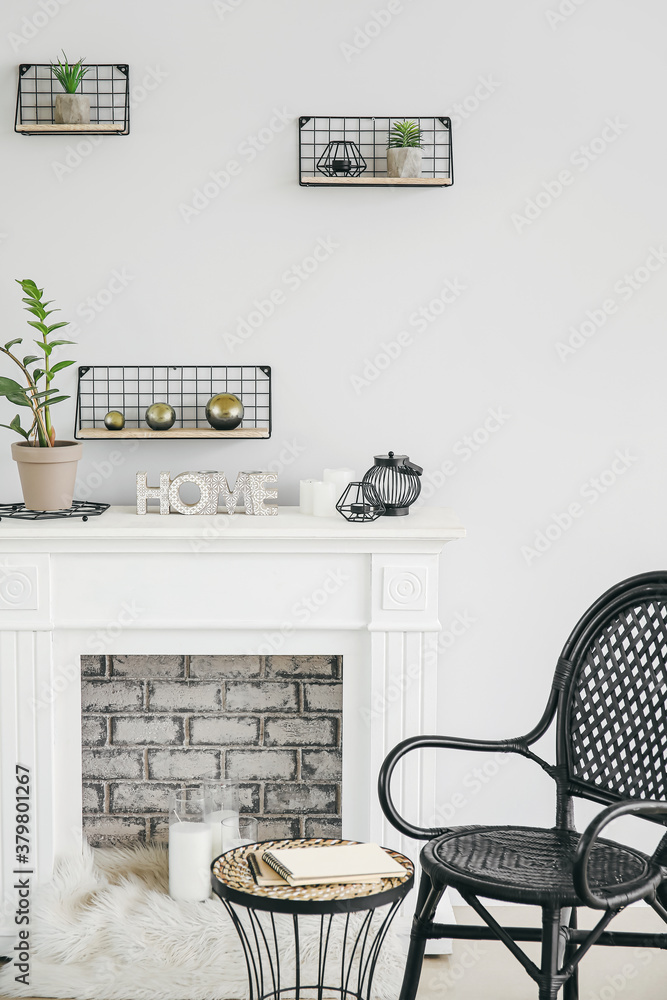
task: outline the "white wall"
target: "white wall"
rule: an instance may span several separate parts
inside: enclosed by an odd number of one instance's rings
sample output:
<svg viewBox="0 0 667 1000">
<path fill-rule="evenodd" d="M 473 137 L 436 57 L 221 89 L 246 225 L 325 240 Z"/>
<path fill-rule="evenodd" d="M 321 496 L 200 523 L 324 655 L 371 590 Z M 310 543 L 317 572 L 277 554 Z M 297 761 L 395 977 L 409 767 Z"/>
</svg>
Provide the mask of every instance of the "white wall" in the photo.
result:
<svg viewBox="0 0 667 1000">
<path fill-rule="evenodd" d="M 368 25 L 386 0 L 218 0 L 68 0 L 4 0 L 0 14 L 1 83 L 0 307 L 6 340 L 25 331 L 15 277 L 34 277 L 70 318 L 120 270 L 132 280 L 91 323 L 81 319 L 75 356 L 80 363 L 244 363 L 273 365 L 275 403 L 272 441 L 86 444 L 80 487 L 98 500 L 130 503 L 135 471 L 261 468 L 287 457 L 280 479 L 280 502 L 295 503 L 299 478 L 318 474 L 324 465 L 351 465 L 362 473 L 376 452 L 406 451 L 431 474 L 453 461 L 443 486 L 427 489 L 430 504 L 454 506 L 470 530 L 468 539 L 447 548 L 443 625 L 459 614 L 470 624 L 442 655 L 441 730 L 459 734 L 513 735 L 530 727 L 543 706 L 558 650 L 581 612 L 603 590 L 626 575 L 664 565 L 665 260 L 653 256 L 654 271 L 637 271 L 638 291 L 625 280 L 666 240 L 664 187 L 665 9 L 657 0 L 477 0 L 393 0 L 393 19 L 363 47 Z M 307 190 L 297 185 L 297 125 L 287 125 L 251 163 L 238 148 L 270 124 L 276 109 L 296 114 L 453 114 L 457 184 L 450 190 Z M 63 47 L 72 58 L 129 62 L 136 92 L 129 138 L 106 137 L 66 173 L 76 141 L 63 137 L 21 137 L 12 132 L 18 61 L 51 61 Z M 454 820 L 551 818 L 552 792 L 536 771 L 541 795 L 523 798 L 524 763 L 508 765 L 478 792 L 468 763 L 455 759 L 443 769 L 443 798 L 459 790 L 466 801 Z M 189 224 L 178 208 L 232 158 L 244 164 L 241 174 Z M 274 287 L 288 298 L 250 339 L 231 352 L 224 337 Z M 356 391 L 352 379 L 404 329 L 414 341 L 377 379 Z M 420 333 L 409 317 L 435 297 L 448 279 L 466 287 L 455 303 Z M 597 332 L 563 360 L 556 348 L 608 299 L 618 308 Z M 338 247 L 297 291 L 281 278 L 324 238 Z M 575 502 L 581 515 L 541 555 L 521 551 Z M 3 431 L 0 500 L 19 498 L 18 481 Z M 486 443 L 467 459 L 463 439 L 483 426 L 492 410 L 504 414 Z M 606 493 L 591 485 L 620 452 L 627 457 Z M 70 435 L 74 408 L 64 404 L 54 421 L 62 437 Z M 553 199 L 545 190 L 566 169 L 572 181 Z M 542 207 L 531 223 L 519 219 L 540 192 Z M 95 488 L 114 450 L 122 463 Z M 577 151 L 593 143 L 593 162 Z M 3 403 L 0 420 L 14 415 Z"/>
</svg>

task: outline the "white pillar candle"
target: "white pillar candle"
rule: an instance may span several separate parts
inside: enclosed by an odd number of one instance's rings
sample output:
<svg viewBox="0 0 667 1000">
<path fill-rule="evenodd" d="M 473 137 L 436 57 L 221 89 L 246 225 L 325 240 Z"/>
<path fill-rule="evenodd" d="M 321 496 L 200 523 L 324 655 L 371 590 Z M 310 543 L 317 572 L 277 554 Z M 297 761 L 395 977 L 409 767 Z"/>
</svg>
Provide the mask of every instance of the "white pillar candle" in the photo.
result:
<svg viewBox="0 0 667 1000">
<path fill-rule="evenodd" d="M 336 494 L 335 499 L 336 503 L 339 500 L 348 484 L 355 479 L 355 474 L 354 470 L 347 468 L 341 468 L 339 469 L 324 469 L 323 478 L 324 482 L 330 482 L 334 484 Z"/>
<path fill-rule="evenodd" d="M 202 901 L 209 898 L 211 889 L 210 880 L 210 870 L 212 847 L 212 836 L 211 827 L 208 823 L 183 821 L 170 824 L 169 832 L 169 895 L 174 899 L 186 901 Z"/>
<path fill-rule="evenodd" d="M 300 512 L 303 514 L 313 514 L 313 487 L 316 481 L 312 479 L 300 480 Z"/>
<path fill-rule="evenodd" d="M 335 493 L 335 487 L 332 482 L 316 481 L 313 484 L 313 514 L 317 516 L 326 517 L 330 517 L 336 515 L 335 503 L 338 498 Z"/>
</svg>

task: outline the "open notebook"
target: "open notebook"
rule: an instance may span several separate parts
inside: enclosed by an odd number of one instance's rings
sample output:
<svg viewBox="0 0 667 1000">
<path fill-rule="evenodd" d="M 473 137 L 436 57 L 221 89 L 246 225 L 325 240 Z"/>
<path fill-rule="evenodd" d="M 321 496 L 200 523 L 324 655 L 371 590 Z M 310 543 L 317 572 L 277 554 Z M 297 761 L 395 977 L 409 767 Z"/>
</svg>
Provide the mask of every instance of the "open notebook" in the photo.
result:
<svg viewBox="0 0 667 1000">
<path fill-rule="evenodd" d="M 338 884 L 368 882 L 377 882 L 384 878 L 406 876 L 406 870 L 376 843 L 333 846 L 270 849 L 263 852 L 262 860 L 292 886 L 319 884 Z"/>
</svg>

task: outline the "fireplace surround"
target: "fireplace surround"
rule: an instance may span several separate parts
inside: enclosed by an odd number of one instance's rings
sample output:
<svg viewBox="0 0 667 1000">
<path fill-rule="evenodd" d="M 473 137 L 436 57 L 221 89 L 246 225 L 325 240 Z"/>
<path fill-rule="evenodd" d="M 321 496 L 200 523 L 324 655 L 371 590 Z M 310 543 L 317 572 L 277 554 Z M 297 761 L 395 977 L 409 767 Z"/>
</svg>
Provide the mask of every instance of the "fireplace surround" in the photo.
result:
<svg viewBox="0 0 667 1000">
<path fill-rule="evenodd" d="M 10 802 L 17 763 L 30 769 L 32 796 L 31 850 L 36 880 L 49 879 L 56 856 L 81 848 L 82 828 L 81 657 L 160 656 L 342 657 L 343 668 L 342 836 L 376 840 L 414 857 L 419 846 L 404 840 L 385 822 L 376 799 L 377 773 L 386 752 L 405 736 L 437 730 L 436 705 L 440 555 L 445 544 L 466 534 L 456 515 L 449 509 L 423 507 L 406 517 L 353 525 L 340 518 L 316 518 L 285 507 L 273 518 L 222 515 L 195 517 L 137 516 L 131 508 L 114 507 L 94 521 L 1 522 L 0 527 L 0 797 Z M 427 754 L 398 783 L 397 800 L 405 812 L 424 819 L 435 814 L 435 761 Z M 0 832 L 0 939 L 13 937 L 13 813 L 3 808 Z"/>
</svg>

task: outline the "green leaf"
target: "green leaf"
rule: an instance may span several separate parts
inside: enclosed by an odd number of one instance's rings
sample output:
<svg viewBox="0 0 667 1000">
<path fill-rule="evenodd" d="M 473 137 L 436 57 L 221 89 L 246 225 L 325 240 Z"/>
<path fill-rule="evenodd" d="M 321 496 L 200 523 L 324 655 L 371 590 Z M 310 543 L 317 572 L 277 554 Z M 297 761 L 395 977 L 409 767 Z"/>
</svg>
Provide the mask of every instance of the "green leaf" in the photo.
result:
<svg viewBox="0 0 667 1000">
<path fill-rule="evenodd" d="M 53 345 L 48 344 L 48 343 L 37 340 L 33 341 L 41 348 L 48 357 L 51 353 Z"/>
<path fill-rule="evenodd" d="M 46 374 L 44 370 L 38 368 L 34 368 L 32 375 L 35 382 L 36 382 L 40 379 Z"/>
<path fill-rule="evenodd" d="M 70 325 L 68 321 L 63 321 L 52 325 L 47 328 L 46 331 L 49 335 L 56 330 L 65 326 Z"/>
<path fill-rule="evenodd" d="M 15 381 L 11 379 L 3 377 L 0 377 L 0 396 L 5 396 L 12 392 L 22 392 L 24 391 L 21 385 Z"/>
<path fill-rule="evenodd" d="M 39 360 L 38 356 L 32 355 L 28 355 L 23 358 L 23 365 L 26 366 L 38 360 Z"/>
<path fill-rule="evenodd" d="M 49 332 L 45 324 L 41 322 L 32 321 L 28 321 L 28 325 L 36 329 L 40 332 L 45 335 Z"/>
<path fill-rule="evenodd" d="M 33 407 L 27 396 L 24 390 L 21 390 L 21 394 L 14 392 L 6 392 L 6 398 L 10 401 L 20 406 Z"/>
<path fill-rule="evenodd" d="M 5 350 L 10 350 L 10 348 L 16 344 L 22 343 L 23 338 L 17 338 L 9 342 L 4 345 Z"/>
<path fill-rule="evenodd" d="M 57 340 L 50 342 L 50 347 L 53 348 L 57 346 L 68 345 L 77 343 L 72 341 L 66 340 Z"/>
<path fill-rule="evenodd" d="M 48 389 L 35 393 L 31 393 L 32 398 L 37 399 L 48 396 L 49 394 L 58 392 L 60 390 L 54 389 Z"/>
<path fill-rule="evenodd" d="M 52 366 L 50 370 L 52 375 L 59 371 L 75 363 L 74 361 L 61 361 Z"/>
<path fill-rule="evenodd" d="M 18 414 L 10 424 L 11 425 L 0 424 L 0 426 L 13 431 L 20 434 L 27 440 L 29 440 L 29 436 L 24 429 L 20 426 L 20 422 L 17 424 L 19 420 Z"/>
<path fill-rule="evenodd" d="M 42 409 L 47 406 L 53 405 L 61 401 L 71 398 L 68 394 L 55 397 L 54 399 L 45 400 L 38 403 L 38 408 Z"/>
</svg>

